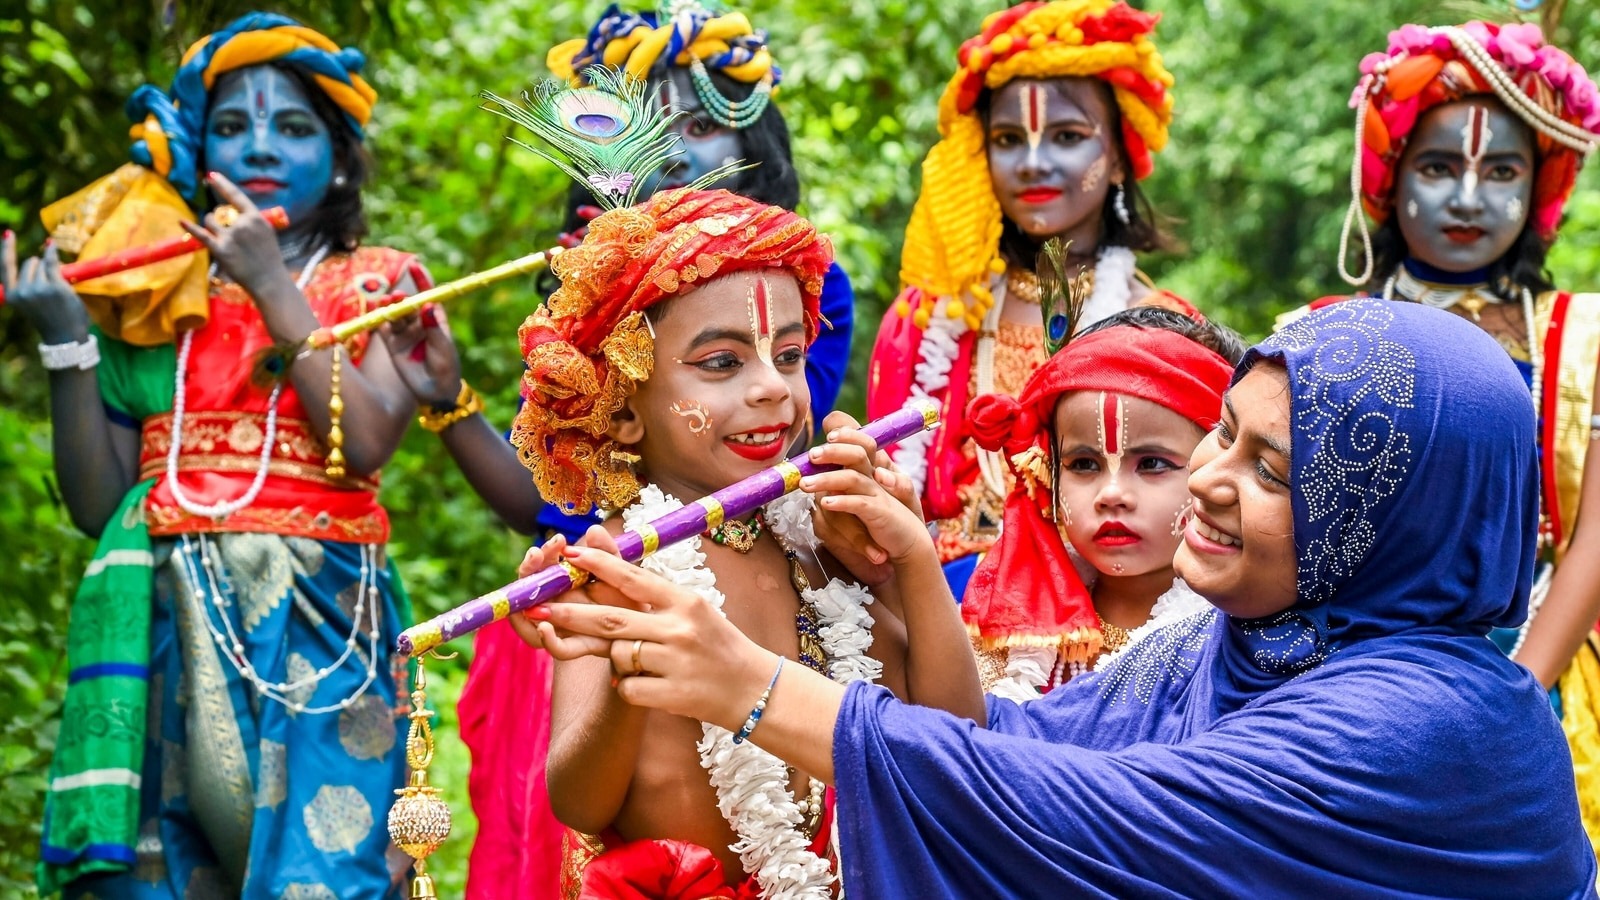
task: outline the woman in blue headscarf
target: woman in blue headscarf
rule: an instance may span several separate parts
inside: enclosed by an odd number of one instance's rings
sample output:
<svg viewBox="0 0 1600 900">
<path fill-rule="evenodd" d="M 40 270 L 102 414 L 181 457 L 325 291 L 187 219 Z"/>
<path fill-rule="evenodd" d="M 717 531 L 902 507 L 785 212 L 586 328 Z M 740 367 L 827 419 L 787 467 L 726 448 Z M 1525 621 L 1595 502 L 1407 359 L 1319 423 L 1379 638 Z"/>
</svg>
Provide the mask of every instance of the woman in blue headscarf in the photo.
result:
<svg viewBox="0 0 1600 900">
<path fill-rule="evenodd" d="M 1582 831 L 1566 747 L 1539 685 L 1485 637 L 1525 616 L 1535 548 L 1536 488 L 1532 409 L 1517 371 L 1470 322 L 1430 308 L 1356 300 L 1311 315 L 1252 349 L 1238 369 L 1220 425 L 1194 452 L 1195 518 L 1177 555 L 1177 572 L 1215 607 L 1153 634 L 1113 665 L 1024 706 L 991 697 L 985 725 L 901 702 L 865 683 L 842 689 L 758 650 L 700 603 L 604 553 L 583 549 L 570 559 L 605 582 L 590 598 L 620 606 L 612 587 L 633 598 L 631 610 L 561 603 L 540 614 L 551 651 L 610 653 L 626 700 L 733 727 L 792 764 L 836 784 L 845 890 L 859 896 L 1028 896 L 1071 887 L 1113 895 L 1374 894 L 1594 896 L 1597 863 Z M 579 635 L 550 642 L 552 625 Z M 1466 353 L 1490 363 L 1463 371 Z"/>
</svg>

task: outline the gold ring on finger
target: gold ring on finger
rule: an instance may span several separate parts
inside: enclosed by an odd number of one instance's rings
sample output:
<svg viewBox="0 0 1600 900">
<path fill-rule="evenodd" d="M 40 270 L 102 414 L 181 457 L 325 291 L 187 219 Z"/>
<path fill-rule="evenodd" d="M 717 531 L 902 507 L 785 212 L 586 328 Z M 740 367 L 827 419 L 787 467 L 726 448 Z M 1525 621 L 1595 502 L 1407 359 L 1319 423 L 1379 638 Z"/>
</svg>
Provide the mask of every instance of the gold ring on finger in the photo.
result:
<svg viewBox="0 0 1600 900">
<path fill-rule="evenodd" d="M 224 204 L 215 208 L 212 213 L 218 225 L 223 228 L 231 227 L 240 217 L 240 211 L 235 207 L 228 204 Z"/>
<path fill-rule="evenodd" d="M 632 665 L 632 671 L 629 675 L 637 675 L 644 672 L 641 660 L 641 653 L 644 640 L 638 639 L 633 642 L 631 663 Z"/>
</svg>

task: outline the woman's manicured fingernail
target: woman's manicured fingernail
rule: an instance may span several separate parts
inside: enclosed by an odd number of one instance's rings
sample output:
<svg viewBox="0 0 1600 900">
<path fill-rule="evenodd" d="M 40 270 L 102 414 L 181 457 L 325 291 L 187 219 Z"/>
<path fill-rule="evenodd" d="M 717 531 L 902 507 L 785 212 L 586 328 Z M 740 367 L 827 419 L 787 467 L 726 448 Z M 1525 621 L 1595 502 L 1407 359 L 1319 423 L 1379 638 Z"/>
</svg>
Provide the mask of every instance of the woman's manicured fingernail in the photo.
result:
<svg viewBox="0 0 1600 900">
<path fill-rule="evenodd" d="M 526 610 L 524 614 L 527 618 L 541 622 L 549 620 L 551 613 L 547 606 L 541 605 L 536 605 Z"/>
<path fill-rule="evenodd" d="M 10 229 L 6 229 L 4 232 L 3 239 L 8 241 L 14 239 L 14 232 Z"/>
<path fill-rule="evenodd" d="M 54 246 L 55 242 L 53 237 L 46 239 L 43 246 L 45 250 L 49 250 Z"/>
<path fill-rule="evenodd" d="M 215 171 L 208 171 L 205 178 L 209 181 L 215 181 L 221 176 Z"/>
</svg>

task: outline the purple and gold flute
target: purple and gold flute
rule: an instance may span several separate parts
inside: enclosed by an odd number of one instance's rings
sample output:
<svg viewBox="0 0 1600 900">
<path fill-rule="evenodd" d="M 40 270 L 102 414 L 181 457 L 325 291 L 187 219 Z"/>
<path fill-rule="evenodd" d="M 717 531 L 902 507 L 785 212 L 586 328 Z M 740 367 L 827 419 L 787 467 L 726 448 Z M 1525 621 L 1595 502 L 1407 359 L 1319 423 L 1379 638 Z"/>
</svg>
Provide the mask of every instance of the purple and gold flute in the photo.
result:
<svg viewBox="0 0 1600 900">
<path fill-rule="evenodd" d="M 615 537 L 622 559 L 636 563 L 665 546 L 670 546 L 720 525 L 727 518 L 742 518 L 767 503 L 798 489 L 802 477 L 838 468 L 811 462 L 806 454 L 779 464 L 634 529 L 624 530 Z M 444 614 L 405 630 L 398 639 L 398 650 L 411 658 L 525 608 L 543 603 L 588 580 L 589 575 L 566 561 L 472 600 Z M 864 426 L 861 430 L 883 447 L 938 425 L 940 407 L 927 399 L 913 401 L 898 411 Z"/>
</svg>

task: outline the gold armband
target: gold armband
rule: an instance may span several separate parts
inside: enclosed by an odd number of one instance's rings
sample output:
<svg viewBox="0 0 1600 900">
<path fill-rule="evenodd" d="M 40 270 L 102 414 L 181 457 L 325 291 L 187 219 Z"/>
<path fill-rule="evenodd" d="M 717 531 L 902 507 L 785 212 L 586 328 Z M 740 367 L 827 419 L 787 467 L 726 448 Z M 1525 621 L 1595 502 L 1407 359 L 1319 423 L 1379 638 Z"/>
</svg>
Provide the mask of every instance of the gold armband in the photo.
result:
<svg viewBox="0 0 1600 900">
<path fill-rule="evenodd" d="M 444 409 L 436 407 L 425 407 L 419 416 L 418 421 L 422 428 L 435 433 L 440 433 L 457 422 L 482 411 L 483 407 L 481 397 L 462 379 L 460 390 L 452 408 Z"/>
</svg>

